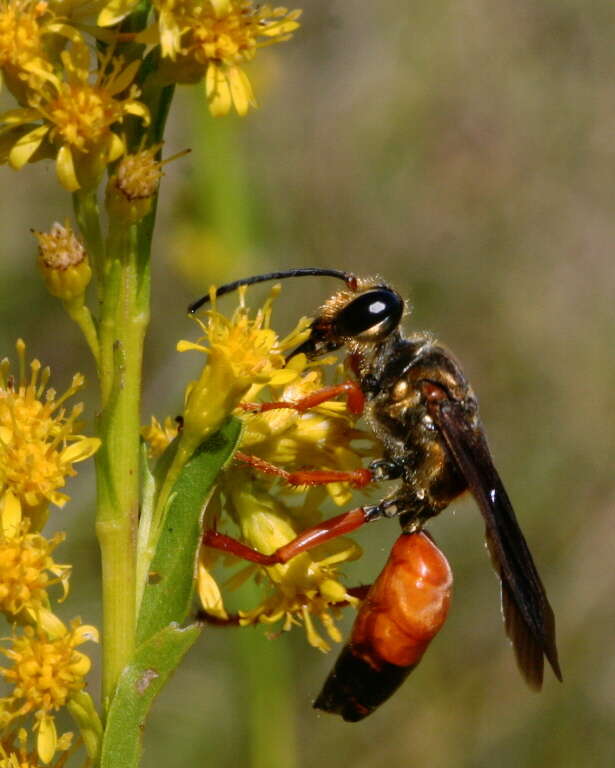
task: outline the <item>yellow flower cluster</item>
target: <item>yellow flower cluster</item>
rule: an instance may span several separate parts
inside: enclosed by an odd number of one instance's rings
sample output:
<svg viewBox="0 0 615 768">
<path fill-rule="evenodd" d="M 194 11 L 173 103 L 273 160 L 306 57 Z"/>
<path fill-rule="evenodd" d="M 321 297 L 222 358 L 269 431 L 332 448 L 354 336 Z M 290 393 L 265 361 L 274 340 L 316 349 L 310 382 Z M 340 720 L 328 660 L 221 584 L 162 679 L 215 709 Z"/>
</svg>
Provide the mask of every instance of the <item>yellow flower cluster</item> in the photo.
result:
<svg viewBox="0 0 615 768">
<path fill-rule="evenodd" d="M 58 177 L 63 186 L 70 191 L 94 186 L 109 163 L 119 158 L 126 150 L 125 140 L 118 132 L 127 116 L 134 115 L 146 122 L 150 119 L 147 107 L 137 100 L 140 91 L 133 82 L 140 66 L 139 59 L 128 63 L 112 55 L 114 46 L 109 47 L 110 54 L 96 58 L 78 30 L 54 13 L 53 4 L 40 0 L 0 0 L 0 74 L 21 107 L 0 115 L 0 160 L 18 170 L 28 163 L 55 156 Z"/>
<path fill-rule="evenodd" d="M 83 404 L 74 405 L 69 412 L 63 405 L 85 384 L 80 374 L 75 375 L 69 389 L 61 396 L 47 386 L 51 372 L 36 359 L 31 362 L 29 379 L 26 374 L 25 343 L 20 339 L 16 345 L 19 361 L 19 372 L 17 381 L 11 371 L 10 361 L 6 358 L 0 362 L 0 514 L 3 530 L 17 530 L 23 515 L 34 521 L 34 528 L 41 529 L 49 503 L 62 507 L 69 497 L 60 490 L 64 485 L 66 478 L 76 474 L 73 465 L 92 456 L 101 444 L 98 438 L 89 438 L 78 434 L 78 419 L 83 409 Z"/>
<path fill-rule="evenodd" d="M 123 132 L 126 118 L 133 115 L 147 125 L 150 117 L 147 105 L 140 100 L 141 86 L 136 83 L 142 59 L 125 60 L 114 54 L 118 46 L 129 39 L 160 48 L 161 64 L 147 76 L 154 91 L 172 83 L 192 83 L 203 81 L 211 113 L 216 116 L 227 114 L 234 107 L 239 115 L 245 115 L 251 106 L 256 106 L 251 84 L 243 68 L 259 48 L 290 39 L 299 25 L 300 11 L 258 4 L 252 0 L 154 0 L 152 7 L 156 19 L 138 36 L 107 29 L 137 8 L 136 0 L 85 2 L 66 0 L 0 0 L 0 86 L 3 81 L 21 106 L 0 115 L 0 163 L 8 163 L 15 171 L 44 158 L 55 158 L 58 179 L 69 192 L 96 186 L 105 168 L 126 153 L 127 145 Z M 107 54 L 95 56 L 84 36 L 86 32 L 107 44 Z M 77 22 L 75 18 L 99 7 L 98 27 Z"/>
<path fill-rule="evenodd" d="M 61 585 L 60 601 L 67 596 L 70 566 L 56 563 L 52 555 L 65 536 L 59 533 L 48 539 L 39 532 L 46 520 L 49 504 L 63 506 L 69 497 L 61 490 L 67 477 L 76 474 L 73 465 L 91 456 L 99 447 L 99 440 L 78 434 L 82 404 L 66 409 L 65 402 L 83 386 L 83 378 L 77 374 L 68 390 L 60 397 L 48 385 L 51 372 L 35 359 L 27 367 L 25 343 L 17 341 L 18 370 L 15 376 L 7 359 L 0 362 L 0 610 L 13 625 L 12 634 L 0 651 L 8 660 L 8 665 L 0 668 L 0 676 L 12 689 L 9 695 L 0 699 L 0 765 L 13 766 L 49 764 L 57 751 L 69 748 L 70 735 L 58 737 L 53 714 L 83 689 L 90 662 L 76 647 L 86 641 L 98 639 L 96 628 L 75 621 L 69 630 L 52 611 L 49 590 L 54 585 Z M 28 752 L 27 733 L 19 725 L 26 715 L 34 716 L 37 749 Z"/>
<path fill-rule="evenodd" d="M 153 0 L 158 12 L 158 23 L 153 33 L 160 43 L 162 54 L 172 63 L 167 63 L 167 69 L 177 82 L 194 82 L 204 79 L 206 94 L 212 116 L 226 115 L 233 106 L 241 117 L 256 104 L 250 82 L 242 66 L 254 57 L 258 48 L 289 40 L 299 25 L 298 20 L 302 11 L 256 4 L 250 0 L 227 0 L 223 2 L 207 1 L 198 4 L 187 0 Z"/>
<path fill-rule="evenodd" d="M 357 427 L 343 402 L 328 401 L 304 413 L 291 409 L 275 409 L 260 413 L 246 413 L 239 404 L 247 402 L 295 401 L 323 387 L 323 367 L 332 364 L 332 358 L 310 365 L 302 354 L 285 361 L 285 355 L 306 339 L 310 320 L 304 317 L 292 333 L 281 340 L 271 327 L 272 303 L 280 288 L 276 285 L 268 302 L 252 317 L 245 304 L 245 292 L 240 293 L 240 305 L 229 319 L 218 312 L 214 305 L 200 325 L 204 335 L 198 344 L 185 341 L 177 345 L 180 350 L 193 349 L 208 355 L 200 379 L 188 388 L 180 446 L 188 439 L 192 451 L 232 413 L 241 418 L 245 426 L 240 443 L 240 450 L 290 471 L 308 466 L 329 470 L 355 470 L 361 466 L 361 458 L 375 452 L 373 436 Z M 339 566 L 360 556 L 360 547 L 347 538 L 339 538 L 294 558 L 286 564 L 267 567 L 249 564 L 225 582 L 227 588 L 236 587 L 252 576 L 266 587 L 262 601 L 256 608 L 240 611 L 239 621 L 241 625 L 281 623 L 283 631 L 303 623 L 310 644 L 324 651 L 330 648 L 313 621 L 318 618 L 330 640 L 341 640 L 334 618 L 342 605 L 357 603 L 340 581 Z M 239 530 L 241 541 L 266 555 L 295 538 L 298 533 L 322 519 L 321 507 L 329 496 L 338 506 L 349 502 L 353 491 L 346 481 L 309 489 L 280 485 L 278 480 L 235 462 L 226 469 L 207 510 L 207 526 L 215 527 L 227 520 Z M 202 551 L 199 566 L 198 591 L 205 610 L 223 621 L 228 618 L 220 588 L 213 574 L 214 566 L 240 563 L 235 557 L 206 548 Z M 156 455 L 160 454 L 177 433 L 168 419 L 163 426 L 154 420 L 144 433 Z"/>
</svg>

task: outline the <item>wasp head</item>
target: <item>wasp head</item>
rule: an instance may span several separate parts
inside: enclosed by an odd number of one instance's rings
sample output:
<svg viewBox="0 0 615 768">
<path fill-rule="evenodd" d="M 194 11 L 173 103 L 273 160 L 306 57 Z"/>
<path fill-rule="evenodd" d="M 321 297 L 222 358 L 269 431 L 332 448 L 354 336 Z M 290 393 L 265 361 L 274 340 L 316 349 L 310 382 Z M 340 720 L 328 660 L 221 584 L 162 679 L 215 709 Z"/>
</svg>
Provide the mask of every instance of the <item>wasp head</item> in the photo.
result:
<svg viewBox="0 0 615 768">
<path fill-rule="evenodd" d="M 344 346 L 352 353 L 380 344 L 398 329 L 404 310 L 404 301 L 398 293 L 387 285 L 372 279 L 367 280 L 357 279 L 352 290 L 343 290 L 333 295 L 321 308 L 312 323 L 310 337 L 294 351 L 290 357 L 303 352 L 309 359 L 314 359 Z"/>
</svg>

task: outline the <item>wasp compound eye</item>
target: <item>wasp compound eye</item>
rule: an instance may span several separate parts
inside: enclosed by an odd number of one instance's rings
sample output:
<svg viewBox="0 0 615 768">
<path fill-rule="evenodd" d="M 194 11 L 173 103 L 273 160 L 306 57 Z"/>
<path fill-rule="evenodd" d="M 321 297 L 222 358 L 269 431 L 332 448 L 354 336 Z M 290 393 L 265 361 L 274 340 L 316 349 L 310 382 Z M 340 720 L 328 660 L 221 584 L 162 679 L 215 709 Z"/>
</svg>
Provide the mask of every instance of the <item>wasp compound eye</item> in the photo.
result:
<svg viewBox="0 0 615 768">
<path fill-rule="evenodd" d="M 403 301 L 399 295 L 391 289 L 383 288 L 377 288 L 365 292 L 354 299 L 340 311 L 335 320 L 335 331 L 341 337 L 350 337 L 370 341 L 377 341 L 385 338 L 399 325 L 403 312 L 404 306 Z"/>
</svg>

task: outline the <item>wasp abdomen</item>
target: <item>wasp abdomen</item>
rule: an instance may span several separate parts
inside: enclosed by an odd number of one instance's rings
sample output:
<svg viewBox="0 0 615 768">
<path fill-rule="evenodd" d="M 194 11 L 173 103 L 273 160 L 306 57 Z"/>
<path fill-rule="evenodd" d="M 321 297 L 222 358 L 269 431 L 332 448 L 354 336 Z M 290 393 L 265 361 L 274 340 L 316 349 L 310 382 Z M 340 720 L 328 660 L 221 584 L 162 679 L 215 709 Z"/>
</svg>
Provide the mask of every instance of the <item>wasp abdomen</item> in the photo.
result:
<svg viewBox="0 0 615 768">
<path fill-rule="evenodd" d="M 343 649 L 314 706 L 325 711 L 340 714 L 346 721 L 356 721 L 365 717 L 391 696 L 421 659 L 427 647 L 444 623 L 449 607 L 452 585 L 452 574 L 447 560 L 427 535 L 420 532 L 412 534 L 402 534 L 395 544 L 384 568 L 369 592 L 358 613 L 349 643 Z"/>
</svg>

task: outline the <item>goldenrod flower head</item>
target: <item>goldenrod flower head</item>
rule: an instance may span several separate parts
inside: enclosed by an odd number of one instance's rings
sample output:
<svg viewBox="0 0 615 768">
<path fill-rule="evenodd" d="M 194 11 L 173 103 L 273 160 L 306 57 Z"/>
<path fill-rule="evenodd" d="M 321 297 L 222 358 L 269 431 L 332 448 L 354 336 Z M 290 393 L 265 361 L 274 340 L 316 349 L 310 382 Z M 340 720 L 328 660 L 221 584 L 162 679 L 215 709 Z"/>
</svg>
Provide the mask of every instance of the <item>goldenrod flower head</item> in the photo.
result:
<svg viewBox="0 0 615 768">
<path fill-rule="evenodd" d="M 249 79 L 241 66 L 253 58 L 258 48 L 288 40 L 299 26 L 298 19 L 301 14 L 299 10 L 289 11 L 283 7 L 274 7 L 268 4 L 258 5 L 250 0 L 205 0 L 200 3 L 193 3 L 188 0 L 153 0 L 159 14 L 156 38 L 160 42 L 162 54 L 173 62 L 174 66 L 168 68 L 176 81 L 192 83 L 205 77 L 206 96 L 213 116 L 226 115 L 233 106 L 240 115 L 245 115 L 250 106 L 256 106 Z"/>
<path fill-rule="evenodd" d="M 69 699 L 81 691 L 85 685 L 85 678 L 91 667 L 90 659 L 83 653 L 77 650 L 78 646 L 88 641 L 98 642 L 98 633 L 95 627 L 81 624 L 79 620 L 74 620 L 68 630 L 58 619 L 55 632 L 51 633 L 38 626 L 26 626 L 21 634 L 11 636 L 11 646 L 0 650 L 10 663 L 8 667 L 0 667 L 0 676 L 10 685 L 14 686 L 11 694 L 0 700 L 0 717 L 6 723 L 32 713 L 37 719 L 37 752 L 44 762 L 50 761 L 58 748 L 58 742 L 53 713 L 65 706 Z"/>
<path fill-rule="evenodd" d="M 244 626 L 258 622 L 270 624 L 282 622 L 282 629 L 287 632 L 294 624 L 303 624 L 309 644 L 324 652 L 331 647 L 315 626 L 314 619 L 318 619 L 330 639 L 340 643 L 341 635 L 335 623 L 335 616 L 341 604 L 356 605 L 357 599 L 350 595 L 339 579 L 337 568 L 340 564 L 361 557 L 361 548 L 348 538 L 339 538 L 297 556 L 286 564 L 267 567 L 250 565 L 238 574 L 229 584 L 240 583 L 250 576 L 255 575 L 265 582 L 268 593 L 260 605 L 252 610 L 240 611 L 240 623 Z M 294 511 L 252 484 L 246 475 L 242 483 L 235 482 L 223 484 L 228 500 L 232 507 L 244 541 L 252 547 L 266 554 L 271 553 L 294 538 L 299 532 Z M 199 576 L 199 594 L 206 610 L 219 616 L 224 609 L 220 601 L 216 605 L 216 594 L 210 582 L 211 576 L 208 567 L 202 567 Z"/>
<path fill-rule="evenodd" d="M 7 144 L 6 158 L 11 167 L 18 170 L 27 163 L 55 154 L 58 177 L 63 186 L 70 191 L 95 185 L 107 164 L 116 161 L 125 151 L 125 141 L 111 128 L 120 126 L 127 115 L 135 115 L 148 123 L 149 117 L 147 106 L 136 100 L 139 92 L 133 81 L 141 62 L 136 60 L 125 66 L 121 58 L 102 58 L 95 81 L 90 83 L 90 55 L 88 47 L 81 43 L 61 52 L 63 72 L 59 74 L 43 71 L 35 63 L 27 66 L 27 70 L 41 78 L 41 85 L 34 90 L 28 100 L 29 108 L 12 110 L 0 117 L 8 130 L 2 140 Z"/>
<path fill-rule="evenodd" d="M 253 414 L 245 413 L 240 416 L 245 425 L 239 449 L 290 471 L 305 467 L 339 471 L 355 470 L 361 467 L 363 457 L 375 455 L 378 451 L 377 442 L 371 433 L 355 426 L 356 417 L 350 415 L 344 401 L 327 401 L 319 406 L 303 413 L 290 409 L 277 409 Z M 323 387 L 322 370 L 309 370 L 284 387 L 271 387 L 271 398 L 275 400 L 295 402 Z M 338 506 L 343 506 L 351 500 L 352 492 L 347 482 L 337 482 L 326 485 L 327 492 Z M 277 480 L 262 475 L 261 482 L 271 484 Z M 297 493 L 297 488 L 280 486 L 282 491 Z M 233 472 L 233 467 L 229 467 L 228 472 Z"/>
<path fill-rule="evenodd" d="M 15 532 L 23 514 L 34 515 L 46 509 L 49 502 L 62 507 L 69 497 L 59 490 L 65 485 L 66 478 L 77 474 L 72 465 L 93 455 L 100 445 L 99 438 L 88 438 L 76 433 L 79 426 L 77 420 L 83 409 L 83 404 L 77 404 L 68 412 L 63 403 L 85 385 L 81 374 L 74 375 L 71 385 L 63 395 L 57 396 L 55 390 L 47 388 L 50 375 L 49 368 L 42 369 L 41 363 L 35 358 L 30 364 L 30 376 L 26 376 L 25 343 L 19 339 L 16 345 L 19 361 L 19 373 L 17 381 L 11 373 L 10 363 L 7 358 L 0 362 L 0 516 L 5 534 L 13 524 Z"/>
<path fill-rule="evenodd" d="M 43 0 L 0 0 L 0 79 L 4 79 L 8 87 L 21 104 L 25 103 L 28 85 L 36 83 L 36 77 L 27 69 L 31 64 L 48 71 L 52 71 L 52 65 L 48 61 L 43 39 L 52 32 L 60 31 L 61 27 L 50 12 L 48 3 Z"/>
<path fill-rule="evenodd" d="M 144 440 L 148 443 L 149 449 L 150 457 L 155 459 L 162 455 L 168 446 L 178 434 L 178 422 L 167 415 L 162 425 L 156 417 L 152 416 L 151 421 L 149 425 L 141 429 L 141 434 Z"/>
<path fill-rule="evenodd" d="M 29 521 L 23 521 L 16 535 L 11 529 L 6 534 L 0 530 L 0 609 L 11 621 L 23 612 L 31 620 L 37 621 L 42 609 L 48 609 L 49 601 L 47 590 L 54 584 L 62 584 L 64 598 L 67 594 L 70 566 L 56 563 L 52 557 L 53 550 L 64 540 L 64 535 L 59 533 L 49 540 L 37 533 L 28 533 Z"/>
<path fill-rule="evenodd" d="M 268 300 L 252 319 L 244 301 L 245 291 L 240 292 L 240 305 L 229 319 L 214 308 L 207 313 L 207 323 L 197 320 L 204 334 L 198 343 L 180 341 L 177 347 L 179 351 L 195 350 L 207 355 L 207 361 L 198 380 L 190 385 L 186 393 L 182 441 L 197 445 L 218 428 L 235 409 L 242 399 L 249 398 L 266 386 L 282 386 L 298 377 L 302 360 L 285 367 L 285 352 L 300 343 L 307 335 L 307 320 L 301 320 L 296 329 L 284 339 L 280 339 L 270 325 L 273 298 L 279 295 L 280 287 L 275 286 Z"/>
<path fill-rule="evenodd" d="M 63 226 L 56 221 L 49 232 L 34 232 L 39 244 L 39 253 L 38 264 L 45 281 L 47 288 L 52 295 L 63 300 L 71 300 L 83 296 L 92 276 L 87 251 L 68 223 Z"/>
</svg>

